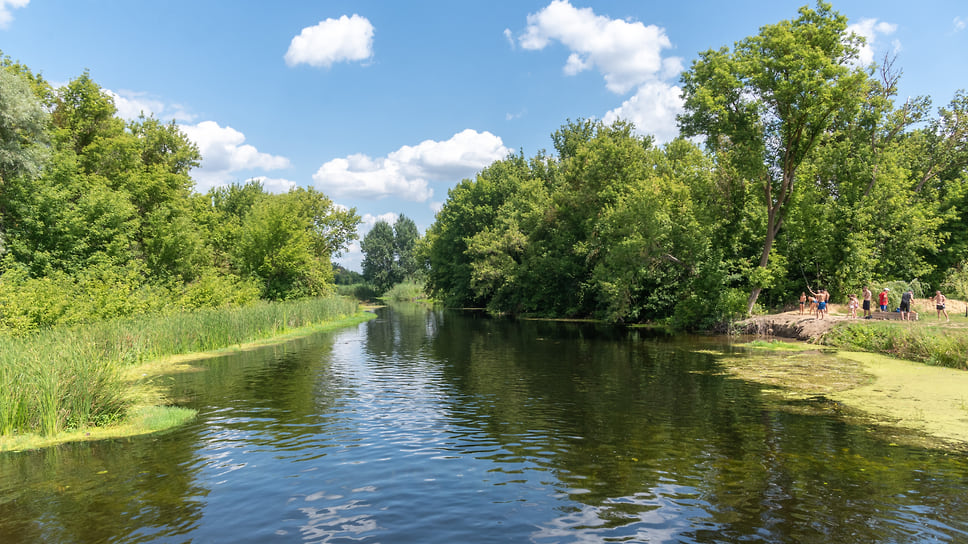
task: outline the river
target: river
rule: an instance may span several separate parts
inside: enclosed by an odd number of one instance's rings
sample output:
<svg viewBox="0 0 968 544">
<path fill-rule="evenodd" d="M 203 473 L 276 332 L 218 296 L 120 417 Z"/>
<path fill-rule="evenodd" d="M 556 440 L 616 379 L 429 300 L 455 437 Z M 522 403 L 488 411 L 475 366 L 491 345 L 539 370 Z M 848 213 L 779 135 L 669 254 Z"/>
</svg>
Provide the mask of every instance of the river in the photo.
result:
<svg viewBox="0 0 968 544">
<path fill-rule="evenodd" d="M 909 543 L 968 542 L 968 461 L 963 454 L 893 444 L 880 430 L 848 422 L 834 410 L 809 410 L 765 396 L 759 386 L 722 373 L 718 354 L 736 351 L 725 338 L 671 337 L 586 324 L 489 319 L 474 313 L 437 311 L 414 305 L 380 309 L 378 318 L 355 327 L 198 363 L 199 371 L 164 377 L 174 403 L 199 410 L 196 421 L 164 435 L 65 445 L 38 451 L 0 454 L 0 541 L 4 543 L 491 543 L 685 542 L 690 543 Z"/>
</svg>

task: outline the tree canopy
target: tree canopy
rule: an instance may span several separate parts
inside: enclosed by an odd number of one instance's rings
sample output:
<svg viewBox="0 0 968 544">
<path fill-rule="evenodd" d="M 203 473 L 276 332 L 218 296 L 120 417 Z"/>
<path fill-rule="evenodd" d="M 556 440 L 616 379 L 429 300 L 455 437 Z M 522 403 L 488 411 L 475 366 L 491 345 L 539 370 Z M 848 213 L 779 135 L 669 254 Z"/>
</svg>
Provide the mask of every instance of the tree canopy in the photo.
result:
<svg viewBox="0 0 968 544">
<path fill-rule="evenodd" d="M 848 32 L 845 18 L 823 2 L 799 9 L 798 18 L 766 26 L 729 48 L 705 51 L 683 75 L 682 138 L 660 146 L 623 121 L 571 120 L 551 135 L 556 155 L 508 156 L 454 187 L 425 237 L 429 265 L 428 290 L 450 305 L 487 307 L 491 312 L 562 317 L 597 317 L 614 321 L 664 321 L 683 328 L 708 328 L 763 307 L 791 304 L 807 286 L 826 286 L 838 301 L 866 286 L 897 280 L 921 282 L 936 287 L 963 285 L 968 267 L 968 238 L 965 234 L 968 101 L 962 91 L 932 117 L 929 99 L 918 97 L 896 104 L 898 71 L 889 57 L 879 64 L 861 67 L 856 58 L 862 39 Z"/>
<path fill-rule="evenodd" d="M 0 328 L 27 330 L 40 326 L 122 316 L 174 307 L 190 308 L 251 301 L 257 298 L 286 299 L 330 293 L 334 289 L 331 262 L 354 239 L 360 219 L 355 210 L 342 208 L 314 189 L 296 188 L 285 194 L 268 194 L 258 182 L 236 183 L 198 195 L 190 172 L 202 161 L 198 149 L 173 122 L 165 123 L 150 116 L 128 122 L 118 117 L 113 100 L 86 72 L 55 91 L 22 65 L 5 58 L 0 63 Z M 38 310 L 35 293 L 48 299 L 43 310 Z"/>
</svg>

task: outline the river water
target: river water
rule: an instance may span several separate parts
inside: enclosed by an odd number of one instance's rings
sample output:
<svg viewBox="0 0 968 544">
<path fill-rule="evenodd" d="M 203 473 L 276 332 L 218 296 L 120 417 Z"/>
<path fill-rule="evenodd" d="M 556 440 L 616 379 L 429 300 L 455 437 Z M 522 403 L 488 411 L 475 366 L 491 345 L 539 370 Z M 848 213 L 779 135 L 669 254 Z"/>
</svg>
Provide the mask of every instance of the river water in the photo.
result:
<svg viewBox="0 0 968 544">
<path fill-rule="evenodd" d="M 416 306 L 379 309 L 379 318 L 355 327 L 256 351 L 222 357 L 197 364 L 203 370 L 164 378 L 176 403 L 199 410 L 197 421 L 164 435 L 69 445 L 38 451 L 0 454 L 0 543 L 271 543 L 275 542 L 462 543 L 690 542 L 907 543 L 968 542 L 968 460 L 961 454 L 896 445 L 879 430 L 848 423 L 834 410 L 809 410 L 767 398 L 759 387 L 720 372 L 721 353 L 735 351 L 723 339 L 688 337 L 667 338 L 591 325 L 487 319 L 477 314 L 435 311 Z"/>
</svg>

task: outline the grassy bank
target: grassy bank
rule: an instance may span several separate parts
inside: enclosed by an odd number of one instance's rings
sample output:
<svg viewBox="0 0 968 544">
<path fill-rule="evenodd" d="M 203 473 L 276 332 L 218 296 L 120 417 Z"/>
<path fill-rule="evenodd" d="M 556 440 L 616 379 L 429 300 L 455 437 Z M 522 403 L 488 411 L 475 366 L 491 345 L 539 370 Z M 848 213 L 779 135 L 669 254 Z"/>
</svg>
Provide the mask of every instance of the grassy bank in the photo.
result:
<svg viewBox="0 0 968 544">
<path fill-rule="evenodd" d="M 839 324 L 824 335 L 823 342 L 828 345 L 853 351 L 862 351 L 889 355 L 899 358 L 939 366 L 964 370 L 968 370 L 968 330 L 961 321 L 952 320 L 951 324 L 934 322 L 931 318 L 916 322 L 883 322 L 862 320 Z"/>
<path fill-rule="evenodd" d="M 0 337 L 0 436 L 6 440 L 19 435 L 35 434 L 46 438 L 67 431 L 121 424 L 156 393 L 147 393 L 125 378 L 125 371 L 147 361 L 173 355 L 216 350 L 276 337 L 298 329 L 316 326 L 351 316 L 357 312 L 357 301 L 339 297 L 330 297 L 282 303 L 260 303 L 249 306 L 107 322 L 38 332 L 26 337 Z M 156 413 L 147 420 L 159 419 Z"/>
</svg>

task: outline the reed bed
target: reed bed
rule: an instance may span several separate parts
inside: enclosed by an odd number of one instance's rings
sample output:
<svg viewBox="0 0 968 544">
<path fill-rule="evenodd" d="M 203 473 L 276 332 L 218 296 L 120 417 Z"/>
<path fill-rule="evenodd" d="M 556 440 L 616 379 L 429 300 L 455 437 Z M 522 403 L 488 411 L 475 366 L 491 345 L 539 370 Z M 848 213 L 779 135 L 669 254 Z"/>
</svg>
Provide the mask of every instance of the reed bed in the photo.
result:
<svg viewBox="0 0 968 544">
<path fill-rule="evenodd" d="M 192 312 L 119 320 L 39 331 L 25 337 L 0 335 L 0 435 L 36 433 L 46 436 L 68 429 L 91 425 L 102 425 L 121 419 L 131 403 L 123 377 L 123 368 L 165 356 L 214 350 L 273 337 L 297 329 L 321 324 L 351 315 L 357 311 L 357 301 L 342 297 L 328 297 L 279 303 L 260 302 L 243 307 L 202 310 Z"/>
</svg>

